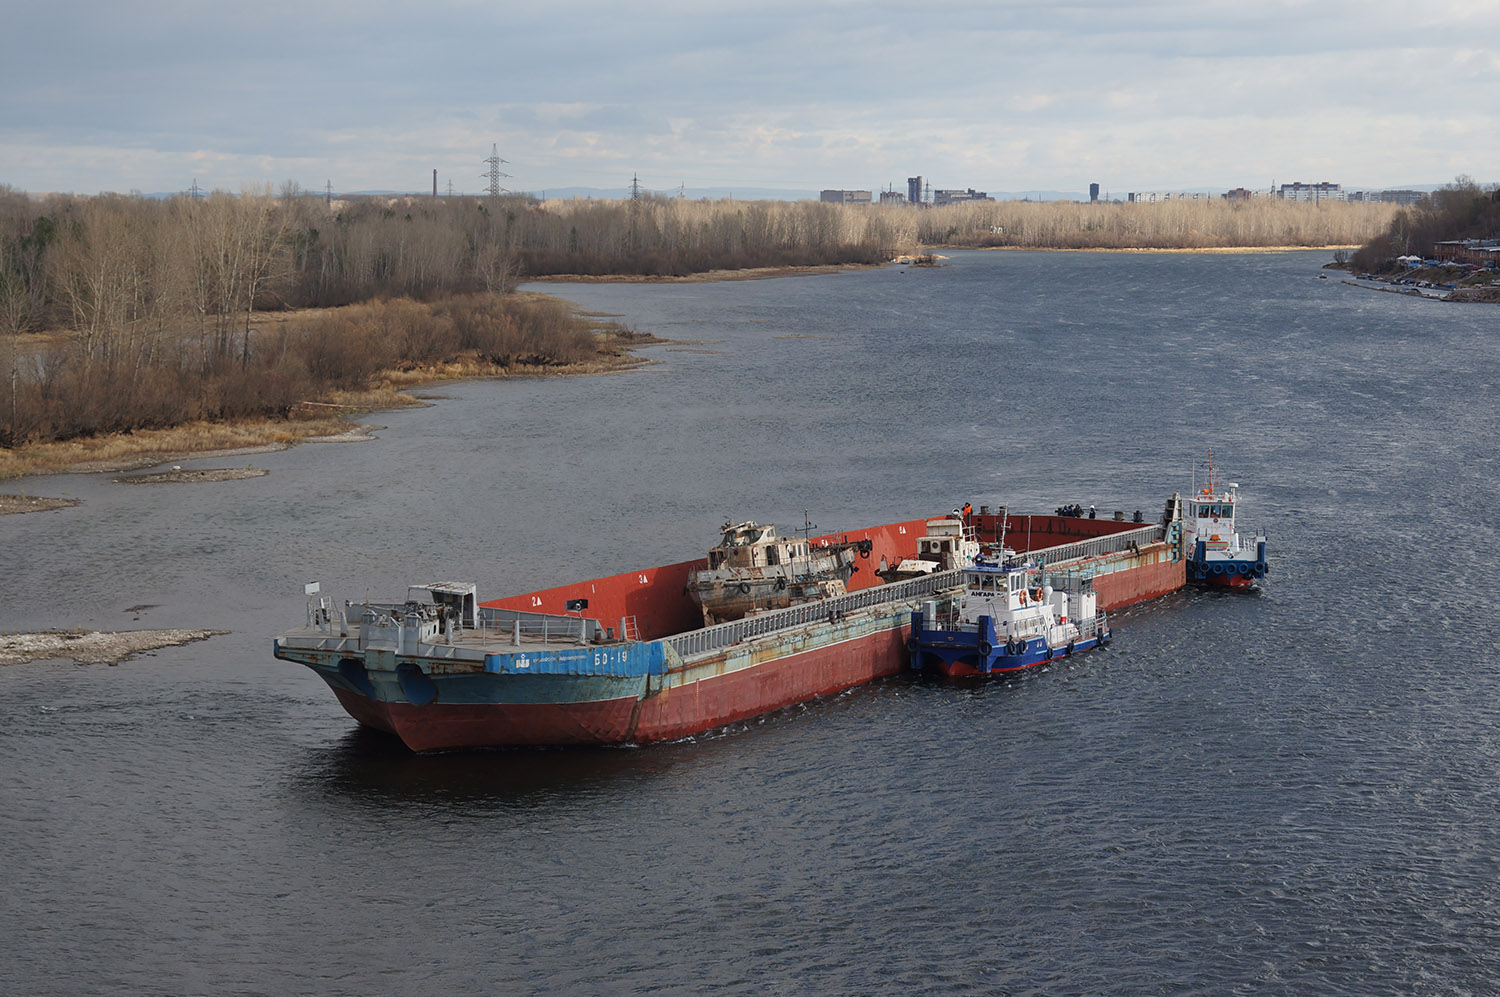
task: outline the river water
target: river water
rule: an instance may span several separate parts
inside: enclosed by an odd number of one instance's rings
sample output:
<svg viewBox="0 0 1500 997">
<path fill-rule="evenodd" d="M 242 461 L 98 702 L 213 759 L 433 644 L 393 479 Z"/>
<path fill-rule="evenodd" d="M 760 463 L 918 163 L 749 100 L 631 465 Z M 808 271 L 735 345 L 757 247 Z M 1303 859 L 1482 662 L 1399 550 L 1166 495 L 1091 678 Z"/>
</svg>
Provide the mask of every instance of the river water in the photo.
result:
<svg viewBox="0 0 1500 997">
<path fill-rule="evenodd" d="M 78 508 L 0 518 L 0 629 L 213 627 L 229 634 L 110 666 L 51 661 L 0 668 L 0 990 L 10 993 L 1289 993 L 1490 993 L 1500 989 L 1500 674 L 1497 669 L 1495 398 L 1500 361 L 1496 311 L 1368 292 L 1317 276 L 1327 254 L 1185 255 L 958 253 L 941 269 L 898 268 L 753 282 L 543 288 L 678 342 L 645 350 L 653 366 L 616 376 L 443 385 L 432 407 L 378 415 L 377 440 L 185 463 L 186 468 L 255 465 L 267 476 L 219 483 L 125 487 L 106 474 L 25 480 L 27 493 L 81 498 Z M 1242 523 L 1270 529 L 1274 573 L 1257 595 L 1181 593 L 1118 614 L 1114 646 L 1020 679 L 973 687 L 894 678 L 684 742 L 646 748 L 416 756 L 353 724 L 313 673 L 270 657 L 271 636 L 301 619 L 304 581 L 340 598 L 399 596 L 408 581 L 475 580 L 486 598 L 701 555 L 727 516 L 834 529 L 940 513 L 966 501 L 1043 512 L 1070 501 L 1154 517 L 1209 449 L 1243 494 Z"/>
</svg>

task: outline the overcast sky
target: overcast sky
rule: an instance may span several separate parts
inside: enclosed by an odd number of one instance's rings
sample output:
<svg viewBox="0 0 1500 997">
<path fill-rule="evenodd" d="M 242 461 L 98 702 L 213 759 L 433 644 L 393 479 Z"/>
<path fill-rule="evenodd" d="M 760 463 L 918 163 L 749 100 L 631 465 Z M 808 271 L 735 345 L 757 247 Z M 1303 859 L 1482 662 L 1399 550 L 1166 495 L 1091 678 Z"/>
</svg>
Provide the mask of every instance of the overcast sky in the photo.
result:
<svg viewBox="0 0 1500 997">
<path fill-rule="evenodd" d="M 625 189 L 635 173 L 646 188 L 883 189 L 920 173 L 935 187 L 1083 191 L 1092 180 L 1114 193 L 1328 181 L 1369 188 L 1445 183 L 1464 173 L 1482 182 L 1500 180 L 1500 0 L 1263 2 L 1082 0 L 1071 2 L 654 2 L 408 0 L 404 2 L 64 0 L 49 5 L 11 0 L 0 23 L 0 183 L 28 191 L 169 191 L 295 182 L 309 189 L 429 191 L 434 168 L 445 191 L 480 193 L 492 142 L 506 160 L 504 187 L 534 192 L 571 186 Z"/>
</svg>

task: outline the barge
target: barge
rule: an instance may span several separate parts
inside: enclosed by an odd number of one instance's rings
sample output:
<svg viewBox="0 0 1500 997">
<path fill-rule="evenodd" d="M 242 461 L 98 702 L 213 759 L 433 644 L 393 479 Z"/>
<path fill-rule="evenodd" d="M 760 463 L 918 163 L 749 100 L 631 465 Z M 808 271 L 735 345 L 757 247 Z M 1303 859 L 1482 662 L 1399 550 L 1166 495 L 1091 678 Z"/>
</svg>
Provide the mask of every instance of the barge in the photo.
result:
<svg viewBox="0 0 1500 997">
<path fill-rule="evenodd" d="M 417 752 L 498 747 L 637 744 L 682 738 L 899 672 L 908 666 L 910 625 L 926 603 L 951 597 L 964 586 L 960 567 L 884 585 L 869 563 L 895 564 L 913 555 L 929 521 L 921 518 L 811 539 L 814 545 L 856 544 L 866 569 L 851 572 L 846 592 L 707 626 L 687 583 L 709 565 L 703 557 L 480 603 L 475 584 L 448 582 L 412 586 L 402 602 L 336 604 L 309 585 L 306 623 L 275 638 L 274 656 L 311 667 L 358 723 L 394 734 Z M 1185 584 L 1181 502 L 1175 495 L 1157 524 L 1064 516 L 992 514 L 987 507 L 963 517 L 980 543 L 999 544 L 1044 563 L 1053 586 L 1088 583 L 1101 610 L 1112 610 L 1174 591 Z"/>
</svg>

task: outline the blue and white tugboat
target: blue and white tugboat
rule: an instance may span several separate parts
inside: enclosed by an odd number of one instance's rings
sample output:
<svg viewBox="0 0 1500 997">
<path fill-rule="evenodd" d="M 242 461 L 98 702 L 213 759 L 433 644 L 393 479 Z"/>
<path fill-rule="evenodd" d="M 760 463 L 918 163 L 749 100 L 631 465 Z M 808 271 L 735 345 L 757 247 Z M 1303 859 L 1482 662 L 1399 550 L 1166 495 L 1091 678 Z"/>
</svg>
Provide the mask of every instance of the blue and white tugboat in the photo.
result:
<svg viewBox="0 0 1500 997">
<path fill-rule="evenodd" d="M 980 560 L 962 572 L 962 589 L 945 599 L 926 601 L 921 612 L 912 614 L 911 634 L 907 642 L 910 667 L 915 670 L 933 670 L 952 678 L 1012 673 L 1075 654 L 1109 642 L 1110 633 L 1105 613 L 1096 611 L 1096 595 L 1087 581 L 1074 581 L 1074 591 L 1055 590 L 1045 581 L 1041 566 Z"/>
<path fill-rule="evenodd" d="M 1246 539 L 1236 531 L 1235 517 L 1239 500 L 1237 483 L 1219 484 L 1210 452 L 1205 483 L 1193 491 L 1184 503 L 1183 523 L 1187 581 L 1212 587 L 1245 588 L 1268 574 L 1266 534 L 1262 529 Z"/>
</svg>

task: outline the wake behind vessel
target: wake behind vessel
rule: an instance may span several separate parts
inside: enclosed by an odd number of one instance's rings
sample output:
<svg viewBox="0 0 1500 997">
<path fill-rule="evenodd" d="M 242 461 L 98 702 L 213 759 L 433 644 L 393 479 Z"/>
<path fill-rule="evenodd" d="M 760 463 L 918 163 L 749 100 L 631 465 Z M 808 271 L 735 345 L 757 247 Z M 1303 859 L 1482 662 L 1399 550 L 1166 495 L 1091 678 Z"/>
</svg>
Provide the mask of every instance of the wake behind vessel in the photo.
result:
<svg viewBox="0 0 1500 997">
<path fill-rule="evenodd" d="M 709 563 L 699 558 L 480 603 L 473 583 L 413 585 L 402 602 L 335 603 L 311 590 L 306 624 L 280 635 L 273 644 L 276 657 L 305 664 L 325 681 L 348 713 L 362 724 L 396 734 L 414 751 L 511 746 L 640 743 L 681 738 L 901 671 L 910 661 L 906 645 L 914 613 L 962 589 L 962 568 L 883 585 L 873 570 L 851 573 L 847 592 L 704 627 L 701 608 L 688 591 L 688 581 Z M 1180 524 L 1175 518 L 1153 525 L 1067 517 L 994 514 L 983 508 L 964 523 L 983 544 L 1006 543 L 1026 556 L 1045 560 L 1048 583 L 1061 590 L 1087 581 L 1102 611 L 1178 590 L 1185 580 Z M 813 539 L 809 543 L 868 545 L 871 558 L 892 564 L 911 556 L 929 520 L 915 519 Z"/>
</svg>

